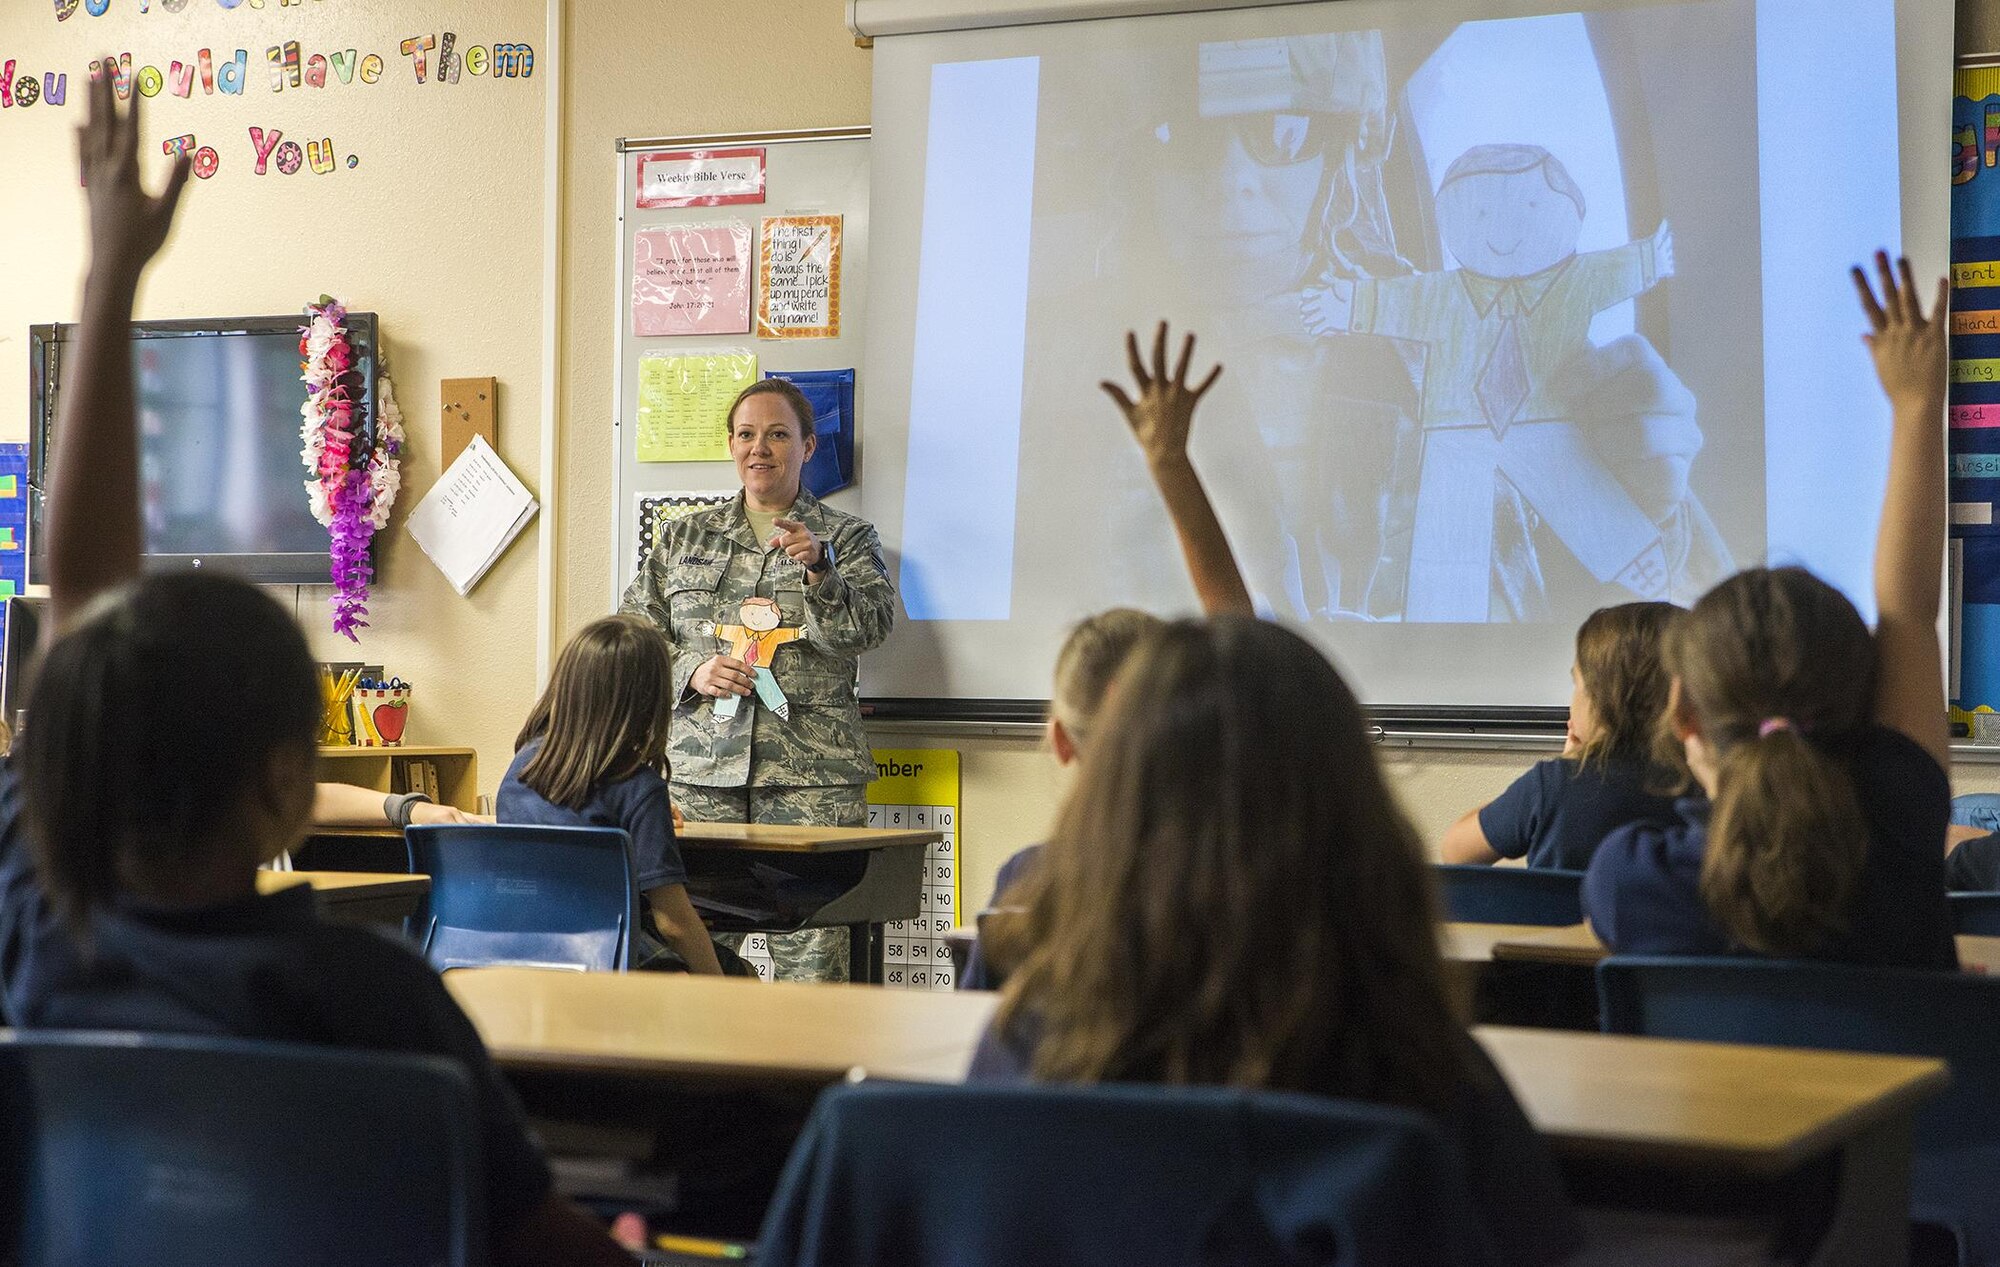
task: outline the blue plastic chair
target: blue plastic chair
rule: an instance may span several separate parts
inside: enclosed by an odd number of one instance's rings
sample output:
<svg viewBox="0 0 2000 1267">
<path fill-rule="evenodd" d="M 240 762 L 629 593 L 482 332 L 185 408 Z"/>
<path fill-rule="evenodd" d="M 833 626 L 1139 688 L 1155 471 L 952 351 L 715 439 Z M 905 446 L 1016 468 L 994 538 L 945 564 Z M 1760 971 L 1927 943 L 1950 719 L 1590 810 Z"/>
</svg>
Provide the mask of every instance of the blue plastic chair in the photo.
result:
<svg viewBox="0 0 2000 1267">
<path fill-rule="evenodd" d="M 1406 1110 L 1300 1095 L 1183 1087 L 921 1086 L 863 1083 L 836 1087 L 823 1094 L 785 1169 L 760 1235 L 759 1262 L 767 1267 L 898 1267 L 913 1263 L 950 1263 L 957 1267 L 1126 1263 L 1493 1263 L 1497 1252 L 1471 1206 L 1461 1156 L 1425 1117 Z"/>
<path fill-rule="evenodd" d="M 1948 895 L 1956 933 L 1989 936 L 2000 936 L 2000 892 L 1955 892 Z"/>
<path fill-rule="evenodd" d="M 636 891 L 628 834 L 615 828 L 475 824 L 414 826 L 406 830 L 411 871 L 431 876 L 430 892 L 409 926 L 428 959 L 438 970 L 460 967 L 506 965 L 550 967 L 587 971 L 622 971 L 629 967 Z"/>
<path fill-rule="evenodd" d="M 35 1267 L 96 1263 L 196 1264 L 359 1263 L 391 1267 L 484 1263 L 482 1176 L 473 1094 L 463 1069 L 444 1059 L 201 1037 L 49 1032 L 0 1035 L 0 1260 Z"/>
<path fill-rule="evenodd" d="M 1969 974 L 1741 958 L 1611 957 L 1597 968 L 1605 1031 L 1701 1040 L 1936 1057 L 1950 1063 L 1951 1085 L 1918 1110 L 1912 1185 L 1912 1216 L 1948 1228 L 1958 1241 L 1962 1264 L 2000 1264 L 2000 980 Z"/>
<path fill-rule="evenodd" d="M 1468 864 L 1438 864 L 1434 866 L 1449 921 L 1468 922 L 1562 926 L 1583 922 L 1580 893 L 1583 872 L 1556 869 Z"/>
</svg>

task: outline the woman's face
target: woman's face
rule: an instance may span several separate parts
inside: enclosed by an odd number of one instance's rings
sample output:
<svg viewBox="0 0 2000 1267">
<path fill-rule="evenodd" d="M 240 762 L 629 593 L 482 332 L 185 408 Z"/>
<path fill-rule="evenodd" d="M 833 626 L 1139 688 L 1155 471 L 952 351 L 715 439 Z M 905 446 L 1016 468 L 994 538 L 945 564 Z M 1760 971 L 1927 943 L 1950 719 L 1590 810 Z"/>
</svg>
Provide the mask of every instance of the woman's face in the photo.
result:
<svg viewBox="0 0 2000 1267">
<path fill-rule="evenodd" d="M 737 407 L 731 426 L 729 448 L 750 505 L 762 511 L 781 511 L 790 507 L 799 494 L 803 467 L 815 451 L 815 438 L 805 434 L 788 400 L 774 392 L 750 397 Z"/>
<path fill-rule="evenodd" d="M 1308 231 L 1325 172 L 1325 121 L 1308 114 L 1263 113 L 1199 120 L 1161 136 L 1173 158 L 1159 168 L 1156 185 L 1163 226 L 1180 261 L 1238 302 L 1252 302 L 1298 287 L 1312 248 Z"/>
</svg>

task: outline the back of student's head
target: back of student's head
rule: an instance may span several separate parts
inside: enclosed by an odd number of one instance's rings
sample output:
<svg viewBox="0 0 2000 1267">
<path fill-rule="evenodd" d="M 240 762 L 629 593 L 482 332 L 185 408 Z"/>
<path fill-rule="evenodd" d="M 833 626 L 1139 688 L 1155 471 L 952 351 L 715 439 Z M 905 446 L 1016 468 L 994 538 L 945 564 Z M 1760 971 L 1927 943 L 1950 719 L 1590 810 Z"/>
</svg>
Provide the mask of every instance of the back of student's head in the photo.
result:
<svg viewBox="0 0 2000 1267">
<path fill-rule="evenodd" d="M 1639 602 L 1600 608 L 1584 621 L 1576 636 L 1575 661 L 1581 686 L 1588 699 L 1596 728 L 1577 755 L 1585 764 L 1609 760 L 1646 762 L 1667 702 L 1670 679 L 1662 661 L 1662 638 L 1683 609 L 1666 602 Z"/>
<path fill-rule="evenodd" d="M 1090 731 L 1114 677 L 1141 640 L 1164 627 L 1166 623 L 1152 614 L 1129 608 L 1113 608 L 1085 618 L 1072 629 L 1057 654 L 1050 708 L 1051 716 L 1063 726 L 1073 742 L 1080 744 Z"/>
<path fill-rule="evenodd" d="M 1666 667 L 1680 687 L 1679 723 L 1693 722 L 1716 765 L 1715 787 L 1701 878 L 1703 897 L 1721 928 L 1745 947 L 1771 954 L 1810 955 L 1842 932 L 1868 844 L 1851 776 L 1850 754 L 1871 718 L 1876 667 L 1873 641 L 1857 610 L 1840 592 L 1801 568 L 1747 570 L 1716 586 L 1667 634 Z"/>
<path fill-rule="evenodd" d="M 1029 910 L 1018 934 L 1021 965 L 1009 980 L 1005 1019 L 1033 1016 L 1043 1032 L 1034 1057 L 1037 1075 L 1062 1082 L 1137 1081 L 1327 1090 L 1376 1100 L 1443 1108 L 1465 1070 L 1435 943 L 1431 884 L 1414 832 L 1394 802 L 1377 765 L 1359 704 L 1331 665 L 1299 637 L 1271 623 L 1226 618 L 1174 623 L 1145 639 L 1118 675 L 1028 896 Z"/>
<path fill-rule="evenodd" d="M 28 832 L 43 881 L 61 911 L 77 920 L 123 889 L 143 894 L 174 890 L 186 876 L 227 866 L 235 852 L 246 869 L 292 845 L 310 813 L 313 765 L 323 713 L 316 662 L 291 614 L 251 584 L 215 575 L 182 573 L 145 579 L 101 598 L 50 646 L 35 681 L 32 718 L 19 744 Z"/>
<path fill-rule="evenodd" d="M 548 684 L 516 740 L 517 749 L 539 738 L 542 745 L 521 770 L 521 781 L 551 803 L 581 809 L 601 782 L 628 777 L 643 768 L 659 768 L 664 760 L 673 701 L 671 651 L 662 634 L 650 623 L 629 615 L 615 615 L 592 622 L 577 633 L 559 654 Z"/>
</svg>

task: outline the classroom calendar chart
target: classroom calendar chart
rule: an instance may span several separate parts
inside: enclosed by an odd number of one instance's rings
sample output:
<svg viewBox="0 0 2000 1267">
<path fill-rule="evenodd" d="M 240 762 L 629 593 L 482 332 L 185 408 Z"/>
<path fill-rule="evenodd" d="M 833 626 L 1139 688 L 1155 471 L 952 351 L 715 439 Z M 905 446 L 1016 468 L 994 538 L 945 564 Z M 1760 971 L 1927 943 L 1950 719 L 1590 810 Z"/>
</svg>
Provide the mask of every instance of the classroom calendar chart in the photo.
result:
<svg viewBox="0 0 2000 1267">
<path fill-rule="evenodd" d="M 959 754 L 953 750 L 877 750 L 873 754 L 879 777 L 868 787 L 868 826 L 888 830 L 928 830 L 942 833 L 942 839 L 927 848 L 918 917 L 887 924 L 883 934 L 883 983 L 887 988 L 950 991 L 957 982 L 945 935 L 958 924 L 961 890 L 958 843 L 960 784 Z"/>
</svg>

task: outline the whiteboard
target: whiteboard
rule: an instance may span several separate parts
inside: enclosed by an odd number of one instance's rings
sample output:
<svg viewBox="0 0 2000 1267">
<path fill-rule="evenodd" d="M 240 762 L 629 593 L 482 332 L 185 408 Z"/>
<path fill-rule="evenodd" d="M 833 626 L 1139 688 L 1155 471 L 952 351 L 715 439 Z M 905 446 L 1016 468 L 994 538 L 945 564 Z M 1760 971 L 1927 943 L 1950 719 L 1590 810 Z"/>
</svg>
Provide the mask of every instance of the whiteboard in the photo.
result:
<svg viewBox="0 0 2000 1267">
<path fill-rule="evenodd" d="M 638 546 L 638 501 L 642 495 L 707 490 L 734 490 L 740 485 L 730 462 L 640 462 L 638 458 L 638 378 L 642 359 L 649 353 L 677 352 L 700 353 L 744 348 L 757 353 L 759 378 L 773 370 L 855 370 L 855 484 L 828 499 L 835 507 L 859 513 L 855 487 L 865 475 L 864 456 L 867 382 L 861 371 L 868 257 L 870 144 L 868 127 L 849 127 L 774 133 L 744 133 L 661 139 L 619 139 L 615 145 L 621 161 L 618 197 L 619 250 L 615 294 L 617 340 L 613 460 L 611 605 L 614 609 L 635 572 Z M 842 275 L 839 296 L 839 337 L 822 339 L 758 339 L 754 333 L 644 337 L 636 335 L 632 303 L 636 235 L 646 228 L 741 219 L 756 229 L 763 217 L 792 214 L 842 216 Z M 761 204 L 656 208 L 640 208 L 640 163 L 651 156 L 740 147 L 765 151 L 765 198 Z M 752 238 L 752 258 L 761 239 Z"/>
</svg>

